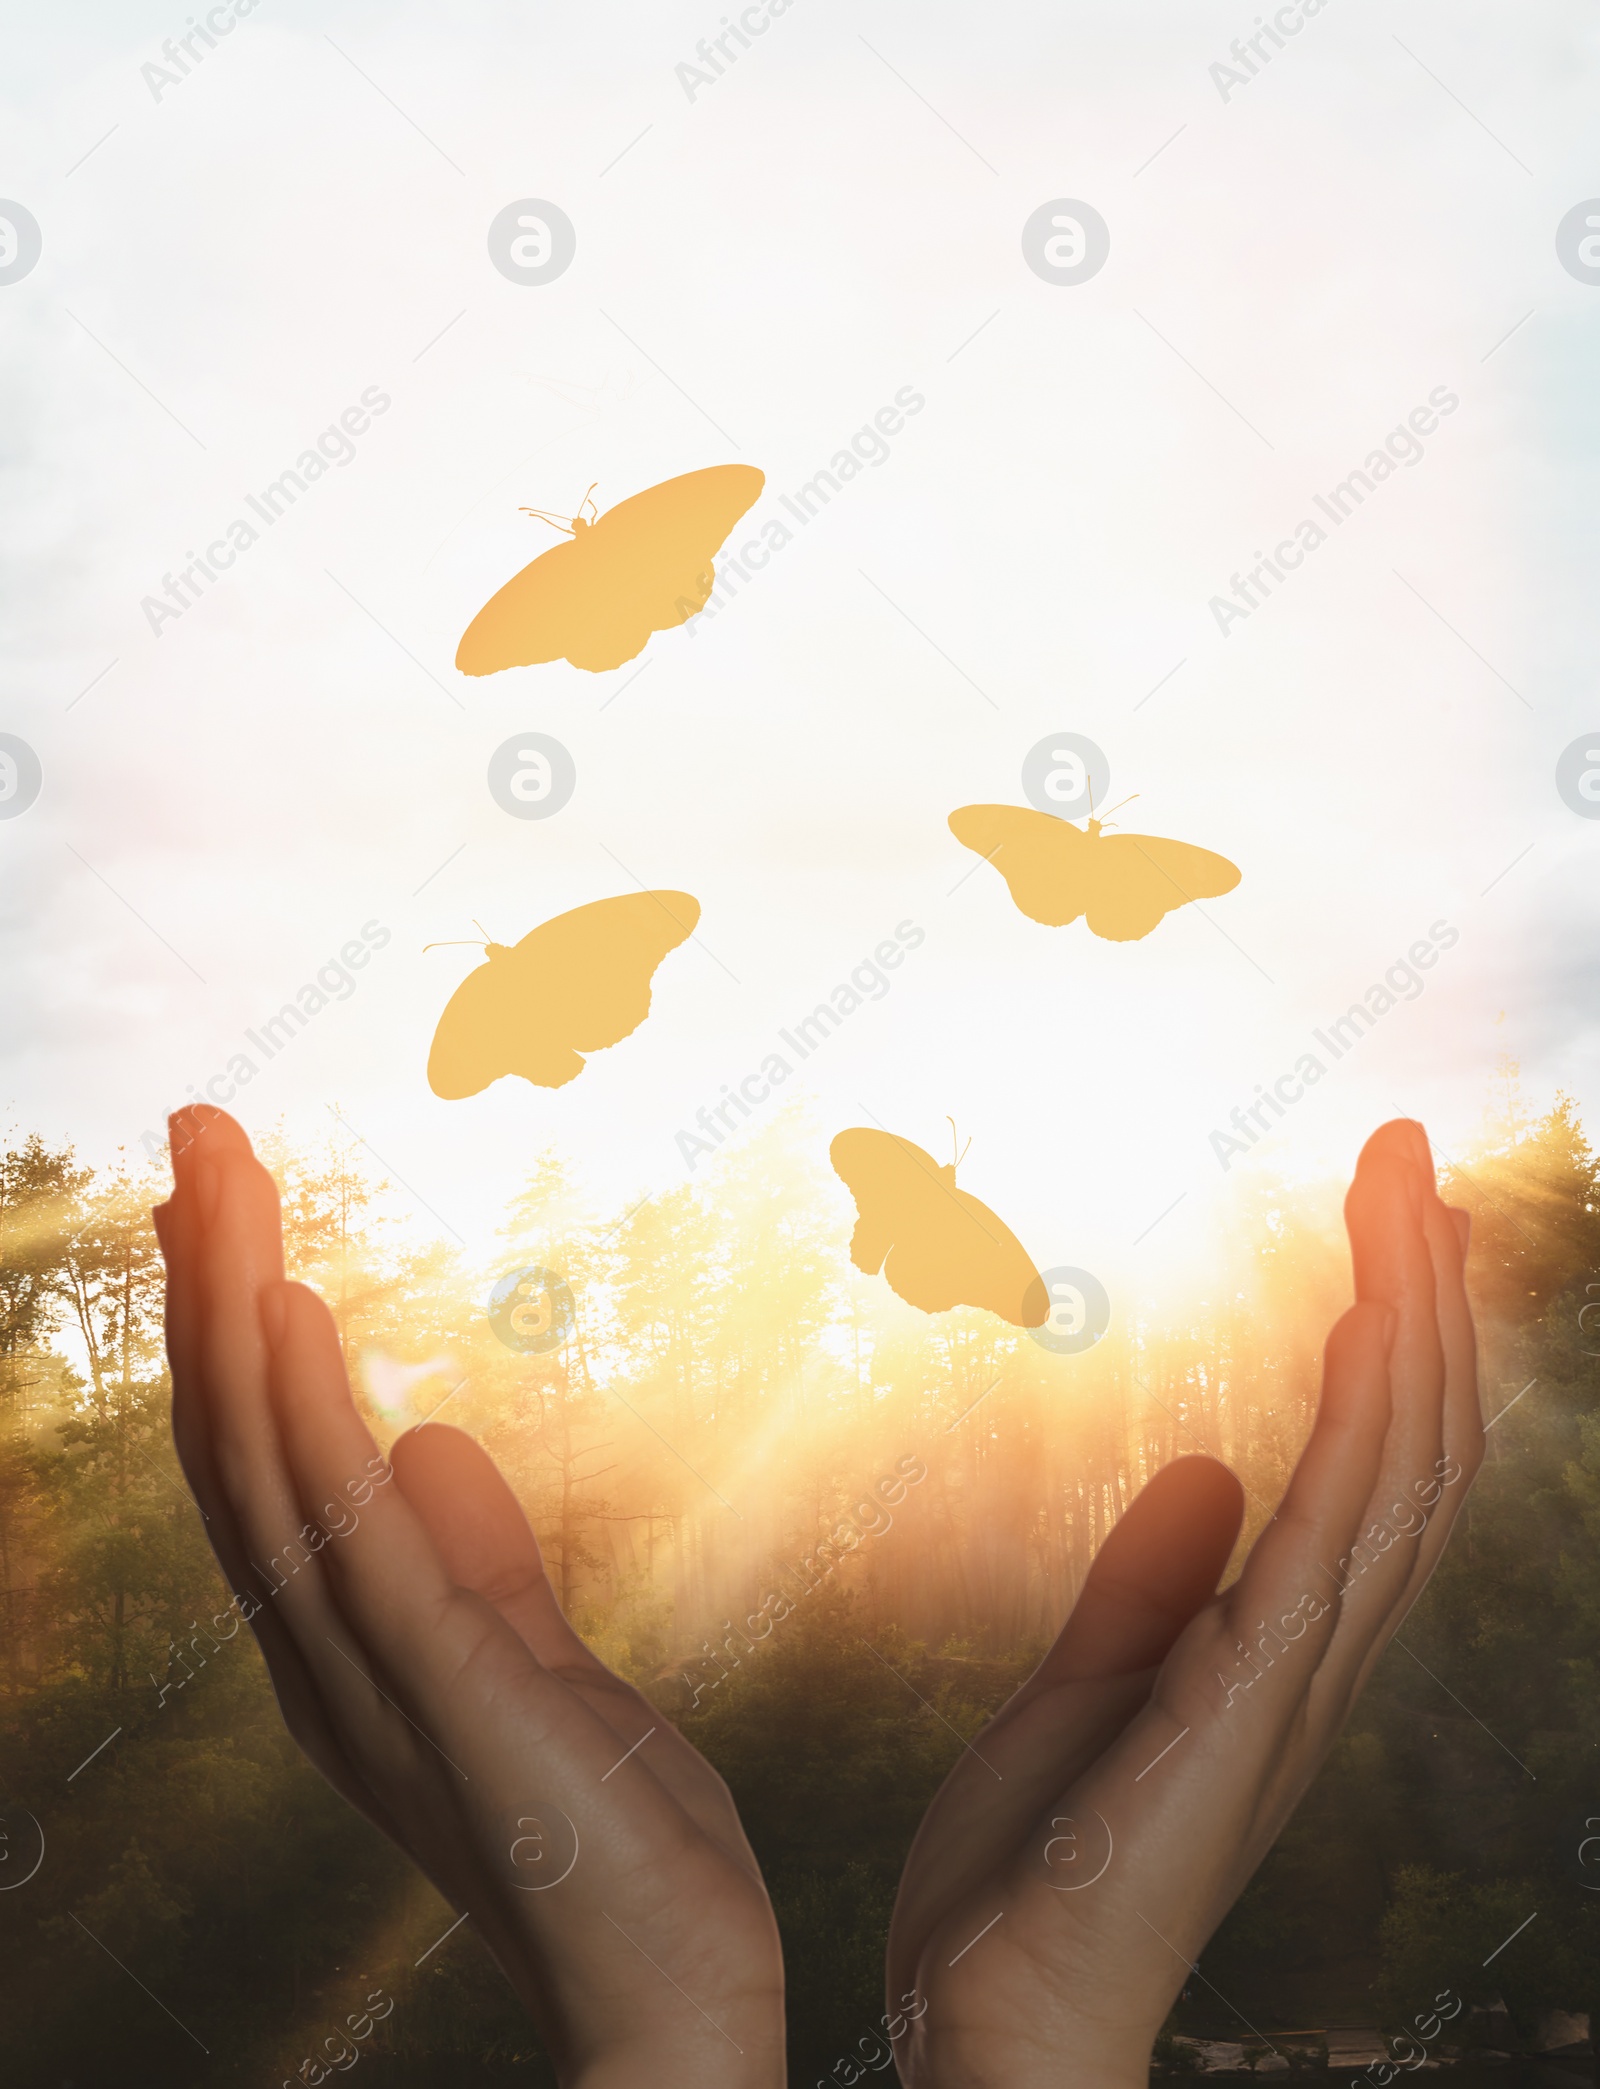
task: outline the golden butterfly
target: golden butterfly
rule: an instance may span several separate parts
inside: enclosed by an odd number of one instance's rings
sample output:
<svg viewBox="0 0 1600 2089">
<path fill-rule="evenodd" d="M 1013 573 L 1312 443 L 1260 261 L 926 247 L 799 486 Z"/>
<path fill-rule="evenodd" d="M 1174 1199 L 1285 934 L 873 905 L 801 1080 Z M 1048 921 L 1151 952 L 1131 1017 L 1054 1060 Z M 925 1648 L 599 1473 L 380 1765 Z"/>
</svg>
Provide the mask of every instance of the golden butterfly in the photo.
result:
<svg viewBox="0 0 1600 2089">
<path fill-rule="evenodd" d="M 653 633 L 681 625 L 704 606 L 715 586 L 713 559 L 736 523 L 763 490 L 764 474 L 750 465 L 723 465 L 675 476 L 590 517 L 582 509 L 594 505 L 589 495 L 570 520 L 524 510 L 567 531 L 570 539 L 542 553 L 504 585 L 474 617 L 459 643 L 455 665 L 472 677 L 562 659 L 593 673 L 614 668 L 637 656 Z"/>
<path fill-rule="evenodd" d="M 856 1200 L 858 1216 L 850 1250 L 854 1266 L 868 1275 L 881 1272 L 897 1296 L 926 1313 L 944 1312 L 960 1304 L 985 1308 L 1016 1327 L 1039 1327 L 1049 1318 L 1049 1303 L 1043 1281 L 1020 1242 L 986 1204 L 955 1185 L 960 1155 L 944 1166 L 912 1141 L 880 1130 L 852 1127 L 834 1137 L 829 1160 Z"/>
<path fill-rule="evenodd" d="M 964 806 L 949 816 L 948 825 L 957 839 L 991 863 L 1005 880 L 1017 909 L 1032 920 L 1048 926 L 1062 926 L 1083 917 L 1092 933 L 1105 940 L 1138 940 L 1148 935 L 1168 912 L 1196 900 L 1224 895 L 1240 883 L 1241 871 L 1224 857 L 1191 844 L 1142 834 L 1104 834 L 1105 821 L 1091 816 L 1084 830 L 1056 815 L 1010 805 L 984 804 Z"/>
<path fill-rule="evenodd" d="M 698 902 L 687 893 L 665 890 L 623 895 L 586 904 L 544 922 L 511 947 L 487 941 L 486 960 L 461 982 L 445 1007 L 432 1041 L 427 1070 L 431 1091 L 447 1100 L 472 1096 L 503 1075 L 517 1075 L 535 1085 L 556 1088 L 574 1079 L 586 1065 L 584 1055 L 616 1044 L 636 1030 L 650 1012 L 652 978 L 663 959 L 692 933 L 701 914 Z"/>
</svg>

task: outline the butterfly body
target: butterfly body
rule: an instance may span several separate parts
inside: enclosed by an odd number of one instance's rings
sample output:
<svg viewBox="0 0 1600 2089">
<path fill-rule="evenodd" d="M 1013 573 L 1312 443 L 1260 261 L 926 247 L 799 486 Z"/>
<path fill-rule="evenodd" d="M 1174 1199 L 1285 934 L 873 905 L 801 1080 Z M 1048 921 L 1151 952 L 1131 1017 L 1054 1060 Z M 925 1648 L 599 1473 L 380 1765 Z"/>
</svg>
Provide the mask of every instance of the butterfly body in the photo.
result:
<svg viewBox="0 0 1600 2089">
<path fill-rule="evenodd" d="M 590 672 L 603 672 L 636 657 L 654 632 L 678 626 L 704 606 L 715 585 L 713 560 L 734 525 L 760 495 L 765 476 L 755 467 L 727 464 L 681 475 L 624 500 L 592 521 L 581 514 L 570 519 L 570 539 L 542 553 L 504 585 L 472 620 L 459 644 L 455 666 L 473 677 L 563 659 Z"/>
<path fill-rule="evenodd" d="M 866 1274 L 881 1274 L 900 1298 L 927 1313 L 943 1312 L 962 1304 L 986 1308 L 1016 1326 L 1036 1327 L 1048 1318 L 1049 1304 L 1043 1282 L 1020 1242 L 985 1203 L 957 1187 L 955 1166 L 938 1164 L 923 1148 L 899 1136 L 865 1127 L 841 1131 L 830 1147 L 830 1161 L 855 1198 L 859 1217 L 851 1241 L 851 1262 Z"/>
<path fill-rule="evenodd" d="M 631 1034 L 650 1013 L 652 977 L 663 958 L 692 933 L 700 914 L 698 902 L 685 892 L 639 892 L 589 903 L 541 924 L 514 945 L 487 943 L 484 961 L 460 983 L 441 1016 L 429 1055 L 428 1080 L 434 1094 L 453 1100 L 476 1094 L 494 1080 L 513 1073 L 540 1087 L 563 1087 L 585 1068 L 585 1054 L 609 1047 Z"/>
<path fill-rule="evenodd" d="M 1218 854 L 1186 843 L 1140 834 L 1105 834 L 1101 820 L 1091 818 L 1083 830 L 1053 814 L 1009 805 L 971 805 L 951 813 L 948 824 L 958 840 L 993 864 L 1003 877 L 1020 912 L 1046 926 L 1064 926 L 1083 917 L 1092 933 L 1105 940 L 1138 940 L 1149 934 L 1168 912 L 1195 900 L 1229 893 L 1241 880 L 1237 867 Z"/>
</svg>

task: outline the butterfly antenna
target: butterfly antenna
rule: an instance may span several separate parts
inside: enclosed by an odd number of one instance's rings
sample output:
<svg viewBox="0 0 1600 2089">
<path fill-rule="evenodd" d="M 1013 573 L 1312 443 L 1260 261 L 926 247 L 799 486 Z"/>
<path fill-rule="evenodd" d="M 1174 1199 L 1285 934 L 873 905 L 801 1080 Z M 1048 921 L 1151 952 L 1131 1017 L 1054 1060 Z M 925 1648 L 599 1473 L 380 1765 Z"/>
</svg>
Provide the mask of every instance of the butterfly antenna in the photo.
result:
<svg viewBox="0 0 1600 2089">
<path fill-rule="evenodd" d="M 972 1142 L 970 1135 L 968 1140 L 958 1153 L 956 1149 L 958 1134 L 954 1119 L 947 1114 L 947 1122 L 951 1123 L 952 1135 L 952 1170 L 958 1168 Z"/>
<path fill-rule="evenodd" d="M 584 497 L 578 512 L 581 513 L 584 506 L 593 506 L 595 510 L 595 519 L 598 519 L 598 506 L 592 502 L 591 496 L 598 482 L 592 482 Z"/>
<path fill-rule="evenodd" d="M 493 940 L 474 917 L 473 926 L 478 929 L 483 940 L 482 946 L 473 943 L 473 939 L 453 939 L 433 943 L 423 946 L 424 952 L 437 947 L 487 947 Z"/>
<path fill-rule="evenodd" d="M 1108 822 L 1110 813 L 1120 809 L 1124 805 L 1136 799 L 1140 794 L 1135 792 L 1108 810 L 1108 814 L 1101 820 L 1102 827 Z"/>
<path fill-rule="evenodd" d="M 563 518 L 551 512 L 529 507 L 524 507 L 519 510 L 537 519 L 543 520 L 570 535 L 573 534 L 570 518 Z"/>
</svg>

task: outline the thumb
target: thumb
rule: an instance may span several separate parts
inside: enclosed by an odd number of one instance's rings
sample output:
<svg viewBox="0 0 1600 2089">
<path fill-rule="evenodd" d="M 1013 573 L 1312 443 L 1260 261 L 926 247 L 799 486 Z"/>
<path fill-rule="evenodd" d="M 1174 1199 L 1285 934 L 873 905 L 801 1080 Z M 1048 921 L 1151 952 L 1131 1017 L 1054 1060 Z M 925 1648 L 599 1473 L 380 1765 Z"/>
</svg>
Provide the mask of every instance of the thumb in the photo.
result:
<svg viewBox="0 0 1600 2089">
<path fill-rule="evenodd" d="M 1054 1683 L 1119 1676 L 1159 1666 L 1193 1617 L 1213 1597 L 1242 1525 L 1244 1495 L 1239 1482 L 1224 1465 L 1197 1454 L 1168 1464 L 1146 1485 L 1101 1546 L 1073 1610 L 1039 1673 L 1041 1680 Z"/>
<path fill-rule="evenodd" d="M 564 1617 L 545 1570 L 540 1547 L 519 1501 L 492 1459 L 470 1435 L 447 1424 L 426 1423 L 402 1434 L 388 1454 L 398 1489 L 424 1525 L 450 1578 L 460 1587 L 473 1591 L 500 1611 L 542 1665 L 599 1665 Z"/>
</svg>

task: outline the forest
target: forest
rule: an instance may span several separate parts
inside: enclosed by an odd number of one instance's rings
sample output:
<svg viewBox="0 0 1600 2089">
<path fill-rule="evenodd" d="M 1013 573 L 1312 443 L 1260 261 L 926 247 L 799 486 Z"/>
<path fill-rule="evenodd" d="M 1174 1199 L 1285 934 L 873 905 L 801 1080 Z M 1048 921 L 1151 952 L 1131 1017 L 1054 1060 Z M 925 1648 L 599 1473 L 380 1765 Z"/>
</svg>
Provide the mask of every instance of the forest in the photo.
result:
<svg viewBox="0 0 1600 2089">
<path fill-rule="evenodd" d="M 1203 1293 L 1125 1302 L 1096 1348 L 1060 1356 L 976 1310 L 924 1318 L 848 1264 L 849 1213 L 802 1116 L 790 1111 L 684 1184 L 618 1212 L 590 1209 L 571 1159 L 546 1150 L 504 1216 L 501 1253 L 481 1268 L 429 1238 L 354 1141 L 265 1149 L 282 1190 L 290 1270 L 328 1298 L 362 1407 L 381 1442 L 437 1411 L 484 1442 L 525 1502 L 563 1606 L 592 1646 L 686 1729 L 733 1786 L 786 1936 L 794 2081 L 848 2081 L 837 2062 L 880 2017 L 882 1943 L 899 1866 L 920 1812 L 962 1745 L 1040 1657 L 1108 1529 L 1155 1469 L 1196 1448 L 1229 1462 L 1249 1492 L 1248 1543 L 1285 1483 L 1313 1412 L 1321 1338 L 1348 1295 L 1337 1186 L 1243 1181 Z M 365 2080 L 550 2082 L 536 2039 L 475 1935 L 387 1843 L 332 1796 L 286 1738 L 250 1634 L 216 1629 L 229 1599 L 173 1454 L 161 1333 L 162 1275 L 149 1215 L 165 1174 L 141 1163 L 98 1170 L 18 1127 L 0 1162 L 0 1982 L 15 2079 L 31 2084 L 315 2082 L 324 2041 L 358 2013 Z M 1169 2029 L 1225 2038 L 1256 2028 L 1402 2023 L 1446 1987 L 1531 2037 L 1542 2011 L 1600 2011 L 1600 1176 L 1572 1104 L 1529 1109 L 1511 1078 L 1479 1141 L 1447 1171 L 1446 1195 L 1469 1209 L 1490 1454 L 1444 1561 L 1295 1819 L 1202 1958 Z M 554 1348 L 523 1355 L 498 1340 L 484 1306 L 496 1278 L 523 1265 L 560 1274 L 574 1306 Z"/>
</svg>

